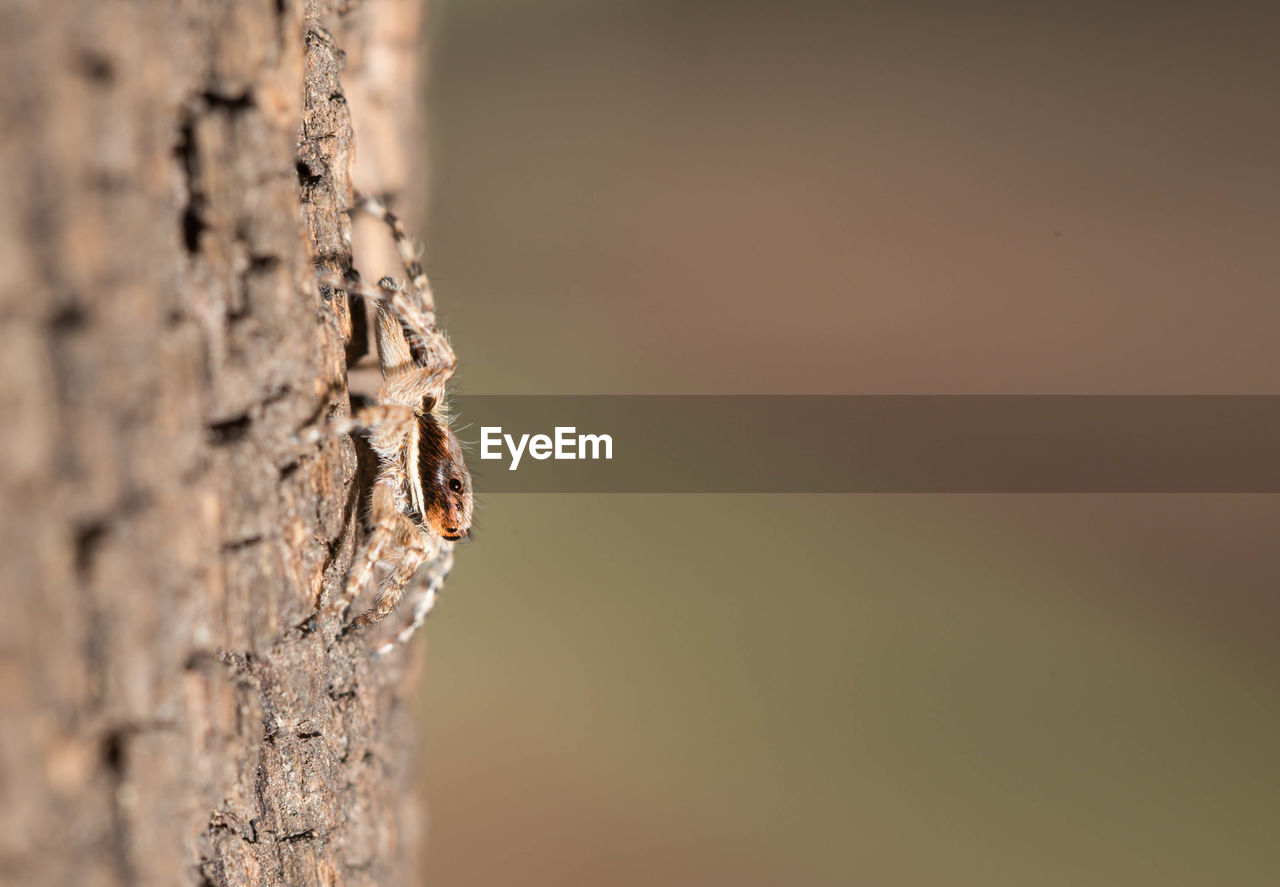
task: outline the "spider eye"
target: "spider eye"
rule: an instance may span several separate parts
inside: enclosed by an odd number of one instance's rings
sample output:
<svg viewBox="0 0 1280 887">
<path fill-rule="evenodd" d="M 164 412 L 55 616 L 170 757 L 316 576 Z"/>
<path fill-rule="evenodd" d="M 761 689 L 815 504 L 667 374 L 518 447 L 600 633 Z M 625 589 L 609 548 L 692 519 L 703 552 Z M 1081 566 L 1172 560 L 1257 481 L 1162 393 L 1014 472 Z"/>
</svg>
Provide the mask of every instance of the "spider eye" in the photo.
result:
<svg viewBox="0 0 1280 887">
<path fill-rule="evenodd" d="M 456 478 L 450 478 L 448 485 L 449 489 L 455 492 L 460 492 L 462 489 L 462 483 Z"/>
</svg>

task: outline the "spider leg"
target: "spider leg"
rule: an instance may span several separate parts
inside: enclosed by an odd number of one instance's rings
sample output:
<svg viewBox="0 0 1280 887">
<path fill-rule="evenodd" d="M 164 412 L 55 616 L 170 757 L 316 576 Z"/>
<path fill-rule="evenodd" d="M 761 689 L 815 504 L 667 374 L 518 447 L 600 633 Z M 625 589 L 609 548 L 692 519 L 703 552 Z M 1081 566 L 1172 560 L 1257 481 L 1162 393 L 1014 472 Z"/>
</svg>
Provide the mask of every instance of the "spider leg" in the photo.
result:
<svg viewBox="0 0 1280 887">
<path fill-rule="evenodd" d="M 392 652 L 395 648 L 408 642 L 423 624 L 434 606 L 439 591 L 453 566 L 453 543 L 445 541 L 436 556 L 430 560 L 418 576 L 413 589 L 413 615 L 408 624 L 398 633 L 394 639 L 384 644 L 376 650 L 376 655 L 382 656 Z"/>
<path fill-rule="evenodd" d="M 416 415 L 411 407 L 396 403 L 382 403 L 361 409 L 349 416 L 335 419 L 329 423 L 305 429 L 294 437 L 297 442 L 303 444 L 313 444 L 326 437 L 346 435 L 358 430 L 369 431 L 371 443 L 377 451 L 393 451 L 402 446 L 416 420 Z"/>
<path fill-rule="evenodd" d="M 434 299 L 428 278 L 418 257 L 418 247 L 407 233 L 398 217 L 378 198 L 356 193 L 356 208 L 382 220 L 389 228 L 409 280 L 409 292 L 398 292 L 400 299 L 389 299 L 383 304 L 390 304 L 411 341 L 420 346 L 423 353 L 417 356 L 416 362 L 420 365 L 445 369 L 444 381 L 452 375 L 456 362 L 453 351 L 447 340 L 437 327 L 434 310 Z M 399 289 L 398 285 L 388 277 L 379 281 L 379 286 L 384 292 Z M 383 367 L 392 365 L 384 358 Z"/>
<path fill-rule="evenodd" d="M 420 404 L 423 396 L 430 396 L 437 401 L 443 397 L 445 383 L 452 375 L 456 366 L 456 356 L 446 337 L 435 326 L 433 314 L 416 303 L 395 280 L 389 277 L 381 278 L 376 290 L 364 286 L 353 272 L 354 280 L 339 279 L 331 275 L 320 278 L 322 283 L 375 302 L 378 306 L 376 335 L 380 363 L 391 390 L 384 392 L 380 399 L 396 403 Z M 418 346 L 419 354 L 415 356 L 410 343 Z"/>
<path fill-rule="evenodd" d="M 379 392 L 380 400 L 391 403 L 414 403 L 421 404 L 425 398 L 435 404 L 444 398 L 446 383 L 453 373 L 454 365 L 450 364 L 419 366 L 413 364 L 397 367 L 387 372 Z"/>
<path fill-rule="evenodd" d="M 414 241 L 408 234 L 399 218 L 377 197 L 357 193 L 355 197 L 356 201 L 356 208 L 382 220 L 389 228 L 407 275 L 412 289 L 423 310 L 432 314 L 432 322 L 434 325 L 434 300 L 429 281 L 419 258 L 418 249 Z"/>
<path fill-rule="evenodd" d="M 399 564 L 381 585 L 373 608 L 357 617 L 353 622 L 353 627 L 367 626 L 379 622 L 394 609 L 403 595 L 406 587 L 422 563 L 435 553 L 435 539 L 414 528 L 410 534 L 410 538 L 403 540 L 403 555 Z"/>
<path fill-rule="evenodd" d="M 355 619 L 352 626 L 365 626 L 378 622 L 393 610 L 403 595 L 406 588 L 423 562 L 436 557 L 442 542 L 437 537 L 423 532 L 411 523 L 400 525 L 393 540 L 402 552 L 400 562 L 392 572 L 382 583 L 373 608 Z"/>
<path fill-rule="evenodd" d="M 341 616 L 349 607 L 383 558 L 385 548 L 400 538 L 408 538 L 411 534 L 420 535 L 418 529 L 403 511 L 396 495 L 403 482 L 401 469 L 389 467 L 384 469 L 373 489 L 371 507 L 373 530 L 361 550 L 354 559 L 342 594 L 331 601 L 323 612 L 326 617 Z"/>
<path fill-rule="evenodd" d="M 434 314 L 416 302 L 401 285 L 389 277 L 381 277 L 376 288 L 369 287 L 360 280 L 359 276 L 353 269 L 349 279 L 326 273 L 320 277 L 320 283 L 365 299 L 379 306 L 381 315 L 383 308 L 390 308 L 392 319 L 398 319 L 403 329 L 400 334 L 402 339 L 406 330 L 411 337 L 422 341 L 424 347 L 432 336 L 443 338 L 435 328 Z M 390 363 L 396 363 L 412 359 L 406 343 L 402 355 L 397 348 Z M 382 355 L 383 340 L 382 331 L 378 330 L 380 356 L 384 365 L 388 364 L 387 356 Z"/>
</svg>

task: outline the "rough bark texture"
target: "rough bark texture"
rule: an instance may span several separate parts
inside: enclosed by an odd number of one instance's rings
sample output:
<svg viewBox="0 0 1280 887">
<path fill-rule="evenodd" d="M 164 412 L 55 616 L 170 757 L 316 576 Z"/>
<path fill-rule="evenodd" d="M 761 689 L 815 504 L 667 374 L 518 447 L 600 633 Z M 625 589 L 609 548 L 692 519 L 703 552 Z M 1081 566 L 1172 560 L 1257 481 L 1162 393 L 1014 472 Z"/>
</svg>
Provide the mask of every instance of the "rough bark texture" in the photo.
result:
<svg viewBox="0 0 1280 887">
<path fill-rule="evenodd" d="M 353 150 L 350 89 L 385 97 L 368 115 L 382 141 L 403 141 L 405 131 L 385 122 L 388 108 L 414 120 L 416 0 L 362 7 L 280 0 L 51 3 L 9 0 L 0 12 L 0 269 L 0 539 L 0 798 L 0 883 L 29 885 L 388 885 L 409 882 L 420 825 L 406 792 L 410 726 L 405 699 L 411 654 L 370 657 L 380 634 L 339 638 L 338 625 L 305 621 L 344 578 L 357 532 L 356 457 L 349 439 L 301 451 L 286 442 L 298 427 L 347 409 L 346 360 L 353 325 L 346 301 L 323 298 L 315 283 L 314 264 L 347 262 Z M 369 172 L 370 190 L 404 185 L 410 148 L 383 145 L 400 167 Z M 344 51 L 380 62 L 344 70 Z M 399 80 L 408 99 L 386 100 L 385 85 Z M 378 34 L 395 33 L 399 46 L 378 47 Z M 364 348 L 358 329 L 350 357 Z"/>
</svg>

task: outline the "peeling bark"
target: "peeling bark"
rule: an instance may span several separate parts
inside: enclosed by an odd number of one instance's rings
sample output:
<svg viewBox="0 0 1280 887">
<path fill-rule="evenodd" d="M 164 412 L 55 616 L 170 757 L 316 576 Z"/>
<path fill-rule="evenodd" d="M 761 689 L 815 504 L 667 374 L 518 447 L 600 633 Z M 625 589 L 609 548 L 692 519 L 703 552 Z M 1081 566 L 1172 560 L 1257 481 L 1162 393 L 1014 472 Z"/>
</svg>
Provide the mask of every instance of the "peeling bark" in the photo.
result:
<svg viewBox="0 0 1280 887">
<path fill-rule="evenodd" d="M 340 590 L 357 531 L 357 458 L 350 439 L 301 450 L 287 442 L 292 431 L 348 409 L 345 367 L 365 346 L 344 299 L 321 295 L 314 266 L 347 264 L 354 139 L 346 88 L 369 89 L 360 70 L 344 70 L 344 51 L 368 52 L 388 7 L 410 28 L 418 23 L 417 1 L 365 8 L 326 2 L 105 2 L 73 5 L 13 0 L 0 11 L 0 268 L 0 539 L 0 797 L 0 883 L 29 885 L 388 885 L 409 882 L 419 831 L 409 785 L 411 653 L 371 659 L 380 635 L 337 637 L 338 625 L 307 622 L 320 601 Z M 397 175 L 370 170 L 371 188 L 398 186 Z"/>
</svg>

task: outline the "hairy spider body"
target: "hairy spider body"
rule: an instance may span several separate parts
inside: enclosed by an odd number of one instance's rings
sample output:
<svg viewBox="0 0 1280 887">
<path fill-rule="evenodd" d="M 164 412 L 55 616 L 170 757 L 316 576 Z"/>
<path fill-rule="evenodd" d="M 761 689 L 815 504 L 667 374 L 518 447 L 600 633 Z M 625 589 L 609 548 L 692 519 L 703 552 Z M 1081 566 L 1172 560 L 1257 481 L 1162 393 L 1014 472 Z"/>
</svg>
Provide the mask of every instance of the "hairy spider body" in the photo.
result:
<svg viewBox="0 0 1280 887">
<path fill-rule="evenodd" d="M 414 623 L 400 635 L 403 642 L 421 624 L 452 561 L 452 546 L 469 533 L 473 504 L 471 480 L 458 439 L 450 428 L 444 392 L 457 364 L 454 352 L 435 322 L 433 295 L 412 243 L 398 219 L 379 200 L 357 195 L 357 207 L 383 220 L 390 229 L 410 280 L 406 288 L 388 276 L 379 280 L 376 290 L 364 288 L 353 271 L 346 281 L 321 281 L 377 304 L 375 335 L 382 378 L 375 405 L 306 435 L 307 440 L 364 429 L 379 463 L 370 499 L 370 533 L 353 560 L 342 594 L 329 602 L 324 615 L 339 616 L 346 611 L 373 574 L 382 572 L 374 607 L 352 621 L 357 627 L 378 622 L 396 607 L 412 577 L 424 563 L 431 562 L 424 592 L 426 604 L 415 607 Z"/>
</svg>

